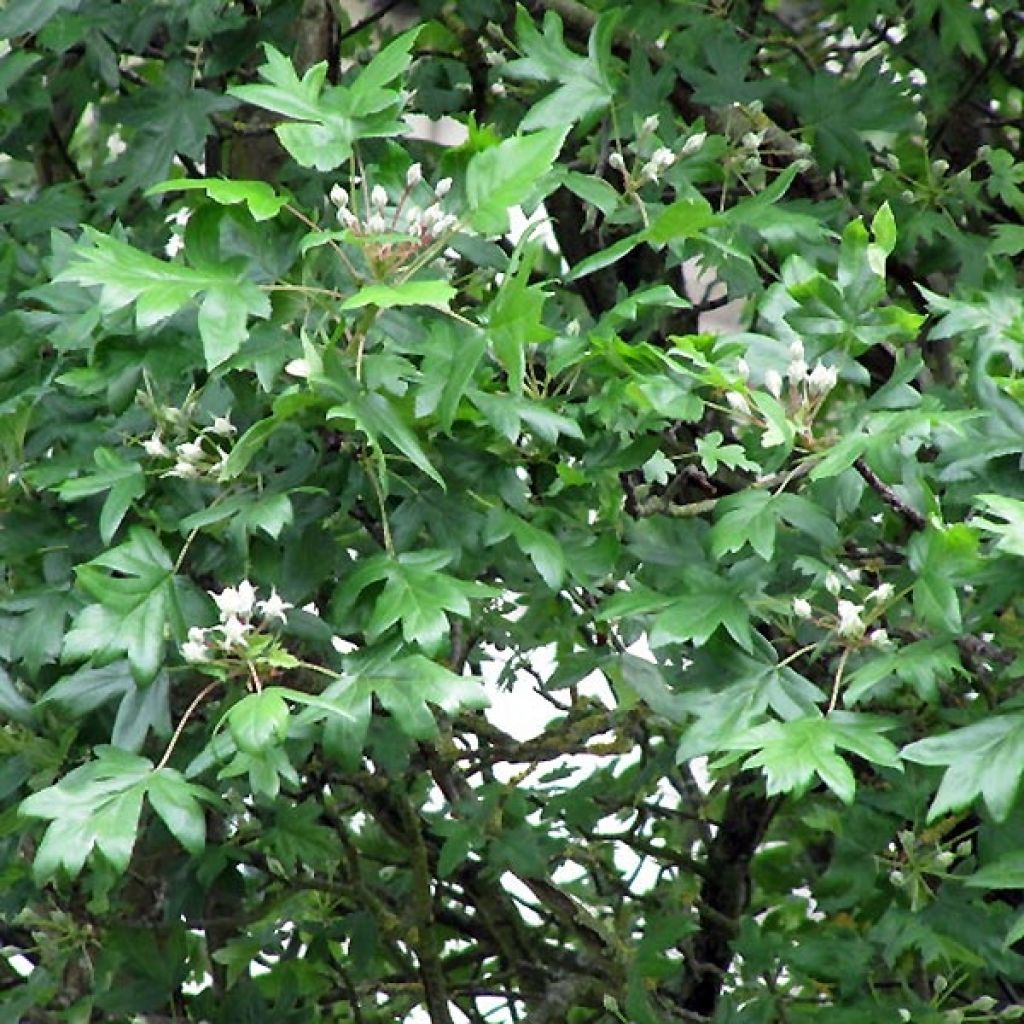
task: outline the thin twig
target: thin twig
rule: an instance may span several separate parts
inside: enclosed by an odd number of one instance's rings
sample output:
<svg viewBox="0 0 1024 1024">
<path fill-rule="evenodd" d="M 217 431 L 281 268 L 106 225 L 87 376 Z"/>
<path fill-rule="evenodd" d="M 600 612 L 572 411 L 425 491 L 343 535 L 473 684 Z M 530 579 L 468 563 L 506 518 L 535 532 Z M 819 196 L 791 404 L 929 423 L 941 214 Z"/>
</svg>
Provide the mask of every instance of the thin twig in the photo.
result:
<svg viewBox="0 0 1024 1024">
<path fill-rule="evenodd" d="M 927 522 L 924 516 L 898 496 L 892 488 L 878 477 L 861 456 L 854 461 L 854 466 L 865 481 L 879 496 L 887 505 L 895 511 L 910 525 L 917 530 L 925 529 Z"/>
<path fill-rule="evenodd" d="M 199 705 L 212 690 L 220 684 L 220 680 L 214 680 L 201 690 L 189 705 L 182 716 L 155 770 L 159 771 L 165 767 L 188 721 Z"/>
</svg>

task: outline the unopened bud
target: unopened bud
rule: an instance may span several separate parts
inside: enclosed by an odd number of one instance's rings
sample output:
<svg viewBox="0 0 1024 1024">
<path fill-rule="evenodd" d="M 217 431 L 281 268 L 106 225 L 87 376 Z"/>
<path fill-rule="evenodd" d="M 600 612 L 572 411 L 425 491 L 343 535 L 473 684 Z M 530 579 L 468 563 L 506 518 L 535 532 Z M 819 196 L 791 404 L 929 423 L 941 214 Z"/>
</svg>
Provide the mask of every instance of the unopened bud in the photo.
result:
<svg viewBox="0 0 1024 1024">
<path fill-rule="evenodd" d="M 611 153 L 608 159 L 609 166 L 623 174 L 626 174 L 626 167 L 624 159 L 621 153 L 617 151 Z"/>
<path fill-rule="evenodd" d="M 370 201 L 372 206 L 379 210 L 387 206 L 388 198 L 386 190 L 381 185 L 375 185 L 371 191 Z"/>
<path fill-rule="evenodd" d="M 435 196 L 438 200 L 444 198 L 452 188 L 453 178 L 447 177 L 439 180 L 436 185 L 434 191 Z"/>
<path fill-rule="evenodd" d="M 781 374 L 776 369 L 770 369 L 765 372 L 764 379 L 764 383 L 767 390 L 777 399 L 781 396 L 783 385 Z"/>
<path fill-rule="evenodd" d="M 703 146 L 707 138 L 707 132 L 699 132 L 687 138 L 680 151 L 680 156 L 685 157 L 691 155 L 699 151 Z"/>
<path fill-rule="evenodd" d="M 347 207 L 349 202 L 349 196 L 346 190 L 340 184 L 335 184 L 331 189 L 329 193 L 329 199 L 339 209 Z"/>
<path fill-rule="evenodd" d="M 417 162 L 412 164 L 409 168 L 406 175 L 406 181 L 407 187 L 411 188 L 422 182 L 422 169 L 421 164 Z"/>
</svg>

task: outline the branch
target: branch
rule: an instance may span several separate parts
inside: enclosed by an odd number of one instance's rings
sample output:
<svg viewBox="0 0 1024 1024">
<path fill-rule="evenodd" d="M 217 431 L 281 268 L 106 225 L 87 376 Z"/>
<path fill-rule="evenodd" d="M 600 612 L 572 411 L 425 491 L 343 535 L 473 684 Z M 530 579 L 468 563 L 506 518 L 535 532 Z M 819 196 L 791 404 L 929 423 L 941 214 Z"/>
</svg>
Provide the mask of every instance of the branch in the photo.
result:
<svg viewBox="0 0 1024 1024">
<path fill-rule="evenodd" d="M 924 516 L 898 496 L 893 489 L 878 477 L 861 456 L 854 461 L 854 466 L 865 481 L 881 498 L 883 502 L 895 511 L 915 530 L 924 529 L 927 521 Z"/>
</svg>

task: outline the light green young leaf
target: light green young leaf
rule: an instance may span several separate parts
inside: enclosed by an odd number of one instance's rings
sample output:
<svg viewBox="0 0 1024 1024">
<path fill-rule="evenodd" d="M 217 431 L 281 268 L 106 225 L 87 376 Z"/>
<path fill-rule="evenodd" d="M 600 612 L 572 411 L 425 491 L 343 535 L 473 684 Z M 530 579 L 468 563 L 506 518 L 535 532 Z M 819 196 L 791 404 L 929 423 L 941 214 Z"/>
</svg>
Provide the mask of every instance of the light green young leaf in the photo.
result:
<svg viewBox="0 0 1024 1024">
<path fill-rule="evenodd" d="M 410 280 L 397 285 L 370 285 L 361 289 L 342 303 L 340 308 L 344 310 L 360 308 L 370 305 L 374 305 L 382 309 L 399 306 L 422 305 L 448 310 L 451 299 L 456 296 L 456 289 L 443 280 Z"/>
<path fill-rule="evenodd" d="M 509 207 L 522 203 L 536 191 L 538 182 L 550 171 L 568 133 L 568 126 L 563 125 L 507 139 L 474 155 L 469 162 L 466 179 L 466 192 L 472 226 L 486 234 L 500 234 L 507 228 Z"/>
<path fill-rule="evenodd" d="M 210 794 L 206 789 L 189 782 L 177 771 L 167 766 L 152 773 L 148 781 L 147 796 L 149 803 L 171 833 L 190 854 L 197 855 L 203 851 L 206 838 L 205 816 L 199 800 L 210 800 Z"/>
<path fill-rule="evenodd" d="M 146 196 L 181 191 L 203 191 L 214 202 L 223 205 L 245 204 L 254 220 L 261 221 L 272 219 L 292 200 L 288 193 L 278 194 L 267 182 L 212 178 L 208 179 L 193 179 L 179 178 L 159 183 L 146 190 Z"/>
</svg>

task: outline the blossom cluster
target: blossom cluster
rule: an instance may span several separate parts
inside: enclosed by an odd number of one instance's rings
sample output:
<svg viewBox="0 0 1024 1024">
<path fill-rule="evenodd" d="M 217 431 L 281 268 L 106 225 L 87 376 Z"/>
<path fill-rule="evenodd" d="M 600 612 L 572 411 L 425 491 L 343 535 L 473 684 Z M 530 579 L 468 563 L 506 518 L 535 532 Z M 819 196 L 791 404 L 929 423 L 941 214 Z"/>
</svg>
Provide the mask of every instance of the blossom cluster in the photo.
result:
<svg viewBox="0 0 1024 1024">
<path fill-rule="evenodd" d="M 227 587 L 219 592 L 209 592 L 219 611 L 219 621 L 217 625 L 205 628 L 196 626 L 189 628 L 187 640 L 181 645 L 181 653 L 185 661 L 193 664 L 210 661 L 219 656 L 229 656 L 247 653 L 251 635 L 268 626 L 286 621 L 286 612 L 294 606 L 283 600 L 274 587 L 265 600 L 257 600 L 257 592 L 249 580 L 244 579 L 235 587 Z"/>
<path fill-rule="evenodd" d="M 352 209 L 353 204 L 348 191 L 336 183 L 329 192 L 329 199 L 336 209 L 338 223 L 358 235 L 380 235 L 390 231 L 396 231 L 414 238 L 413 248 L 418 249 L 450 232 L 457 226 L 458 218 L 442 209 L 442 202 L 452 188 L 452 178 L 442 178 L 430 189 L 430 203 L 422 207 L 409 202 L 415 190 L 423 191 L 420 187 L 423 182 L 422 169 L 420 163 L 413 163 L 407 171 L 404 188 L 389 216 L 390 196 L 380 183 L 370 189 L 366 212 L 362 217 Z"/>
<path fill-rule="evenodd" d="M 894 596 L 895 590 L 891 583 L 883 582 L 868 592 L 857 602 L 841 595 L 859 586 L 861 581 L 861 571 L 844 567 L 839 571 L 828 571 L 824 578 L 824 589 L 835 601 L 835 611 L 817 615 L 810 602 L 801 596 L 792 600 L 792 611 L 799 619 L 820 621 L 834 629 L 839 638 L 852 644 L 864 641 L 874 647 L 883 648 L 891 647 L 892 642 L 884 626 L 868 629 L 871 619 L 876 617 L 884 604 Z"/>
<path fill-rule="evenodd" d="M 679 160 L 698 152 L 703 146 L 707 138 L 707 132 L 698 132 L 688 137 L 677 152 L 664 145 L 656 147 L 638 168 L 631 172 L 627 167 L 625 158 L 621 152 L 615 151 L 608 158 L 609 165 L 623 176 L 628 191 L 646 183 L 659 181 L 665 172 Z M 657 128 L 658 120 L 655 114 L 644 121 L 639 134 L 639 139 L 643 139 Z"/>
<path fill-rule="evenodd" d="M 218 443 L 234 436 L 238 431 L 229 416 L 214 416 L 211 425 L 193 433 L 188 413 L 174 408 L 160 409 L 161 422 L 151 436 L 140 442 L 146 455 L 153 459 L 168 461 L 172 463 L 160 476 L 188 480 L 195 480 L 205 477 L 216 477 L 224 467 L 230 453 Z"/>
</svg>

